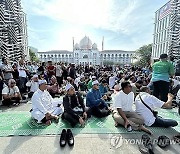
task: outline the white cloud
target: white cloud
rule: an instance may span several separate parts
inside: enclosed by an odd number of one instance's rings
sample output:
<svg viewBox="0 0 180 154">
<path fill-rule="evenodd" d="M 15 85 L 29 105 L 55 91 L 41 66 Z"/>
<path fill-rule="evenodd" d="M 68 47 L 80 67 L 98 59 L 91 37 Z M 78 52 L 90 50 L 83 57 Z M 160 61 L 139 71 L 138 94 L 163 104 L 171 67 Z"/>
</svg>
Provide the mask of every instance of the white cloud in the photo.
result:
<svg viewBox="0 0 180 154">
<path fill-rule="evenodd" d="M 110 0 L 47 0 L 49 1 L 43 0 L 33 0 L 26 2 L 26 3 L 25 7 L 29 7 L 25 9 L 30 13 L 33 13 L 37 15 L 46 16 L 52 19 L 59 21 L 63 21 L 78 25 L 89 25 L 98 28 L 106 29 L 117 32 L 120 31 L 126 33 L 128 33 L 133 29 L 129 28 L 134 25 L 131 21 L 132 20 L 130 14 L 135 10 L 138 5 L 137 0 L 128 0 L 124 1 Z"/>
</svg>

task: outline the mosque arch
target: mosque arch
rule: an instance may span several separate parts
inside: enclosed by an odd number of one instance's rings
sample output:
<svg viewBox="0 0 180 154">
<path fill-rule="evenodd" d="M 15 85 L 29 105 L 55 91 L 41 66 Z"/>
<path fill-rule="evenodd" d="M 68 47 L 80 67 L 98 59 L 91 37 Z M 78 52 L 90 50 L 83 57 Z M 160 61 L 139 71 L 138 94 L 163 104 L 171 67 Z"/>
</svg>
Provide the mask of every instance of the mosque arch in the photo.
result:
<svg viewBox="0 0 180 154">
<path fill-rule="evenodd" d="M 83 58 L 86 59 L 88 58 L 88 55 L 84 55 Z"/>
</svg>

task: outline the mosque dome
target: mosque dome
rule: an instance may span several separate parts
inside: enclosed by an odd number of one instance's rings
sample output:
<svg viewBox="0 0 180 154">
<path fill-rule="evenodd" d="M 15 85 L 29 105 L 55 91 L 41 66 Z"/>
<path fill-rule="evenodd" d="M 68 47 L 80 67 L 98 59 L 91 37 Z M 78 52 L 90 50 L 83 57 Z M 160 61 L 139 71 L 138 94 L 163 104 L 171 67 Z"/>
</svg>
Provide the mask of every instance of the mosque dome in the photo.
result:
<svg viewBox="0 0 180 154">
<path fill-rule="evenodd" d="M 97 49 L 97 44 L 95 42 L 92 46 L 92 49 Z"/>
<path fill-rule="evenodd" d="M 79 46 L 79 44 L 77 42 L 74 47 L 76 49 L 80 49 Z"/>
<path fill-rule="evenodd" d="M 92 47 L 92 41 L 88 38 L 90 37 L 85 36 L 80 42 L 80 48 L 83 49 L 91 49 Z"/>
</svg>

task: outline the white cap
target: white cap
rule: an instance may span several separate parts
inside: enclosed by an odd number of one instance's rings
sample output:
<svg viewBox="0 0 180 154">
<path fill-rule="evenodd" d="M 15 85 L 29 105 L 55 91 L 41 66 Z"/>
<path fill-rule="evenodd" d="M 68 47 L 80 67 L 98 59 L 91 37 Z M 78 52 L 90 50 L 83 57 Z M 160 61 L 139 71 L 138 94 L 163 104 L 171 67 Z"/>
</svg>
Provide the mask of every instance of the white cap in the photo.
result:
<svg viewBox="0 0 180 154">
<path fill-rule="evenodd" d="M 65 88 L 66 92 L 67 91 L 72 87 L 74 88 L 71 84 L 67 84 Z"/>
<path fill-rule="evenodd" d="M 68 80 L 70 80 L 72 78 L 68 76 L 67 79 Z"/>
<path fill-rule="evenodd" d="M 85 77 L 86 76 L 82 75 L 81 74 L 80 79 Z"/>
<path fill-rule="evenodd" d="M 92 82 L 92 85 L 99 84 L 98 80 L 96 80 Z"/>
<path fill-rule="evenodd" d="M 92 76 L 92 80 L 93 78 L 96 79 L 96 76 Z"/>
<path fill-rule="evenodd" d="M 38 78 L 38 75 L 36 73 L 35 76 L 34 74 L 32 78 Z"/>
<path fill-rule="evenodd" d="M 40 85 L 44 83 L 48 84 L 47 83 L 47 81 L 45 80 L 40 80 L 38 81 L 39 85 Z"/>
</svg>

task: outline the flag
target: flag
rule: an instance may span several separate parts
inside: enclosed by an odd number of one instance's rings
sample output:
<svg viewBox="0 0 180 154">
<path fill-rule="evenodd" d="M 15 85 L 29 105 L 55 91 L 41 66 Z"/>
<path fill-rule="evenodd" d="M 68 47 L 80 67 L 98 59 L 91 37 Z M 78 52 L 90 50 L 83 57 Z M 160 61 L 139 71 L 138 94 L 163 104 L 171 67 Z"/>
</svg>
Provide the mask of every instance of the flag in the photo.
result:
<svg viewBox="0 0 180 154">
<path fill-rule="evenodd" d="M 159 17 L 159 19 L 161 19 L 168 15 L 170 12 L 171 14 L 171 3 L 169 2 L 163 6 L 160 10 Z"/>
</svg>

